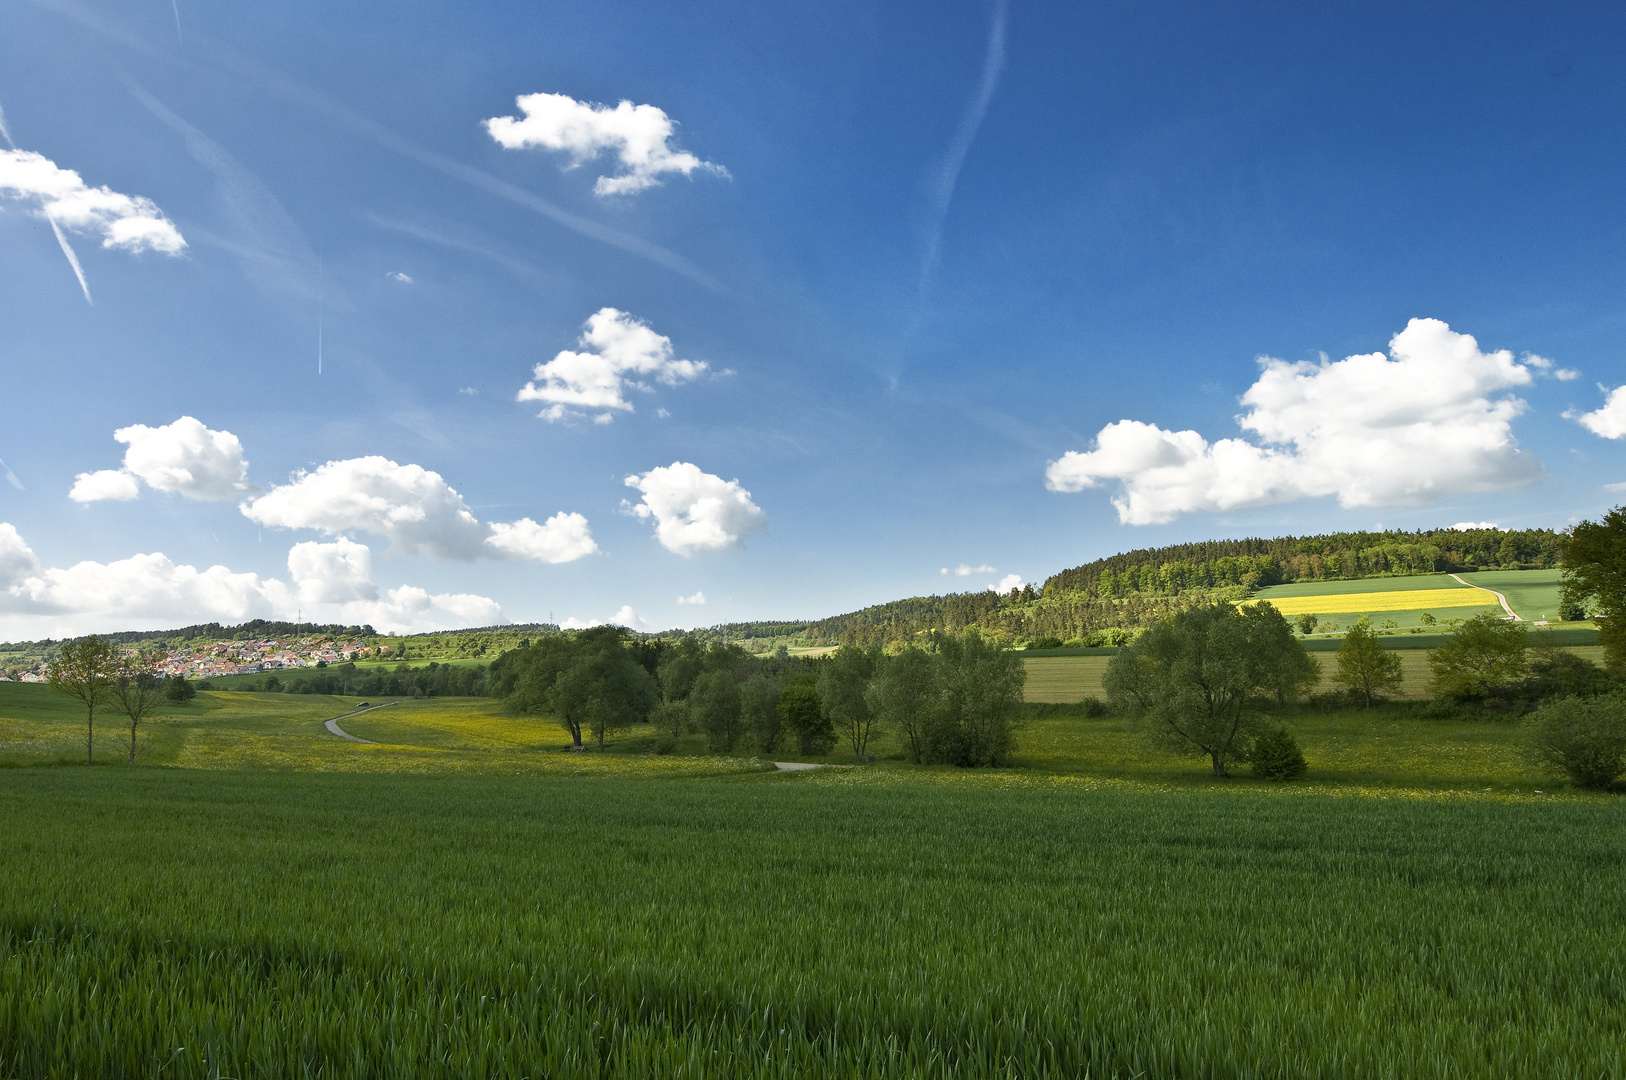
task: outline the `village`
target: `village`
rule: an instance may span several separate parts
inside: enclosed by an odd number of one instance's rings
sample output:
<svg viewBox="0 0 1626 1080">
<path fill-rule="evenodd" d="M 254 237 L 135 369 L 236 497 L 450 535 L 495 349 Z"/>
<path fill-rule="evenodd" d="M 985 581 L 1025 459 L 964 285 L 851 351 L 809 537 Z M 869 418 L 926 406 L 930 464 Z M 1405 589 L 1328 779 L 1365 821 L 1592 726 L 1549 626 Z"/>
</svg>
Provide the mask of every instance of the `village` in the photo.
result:
<svg viewBox="0 0 1626 1080">
<path fill-rule="evenodd" d="M 298 639 L 277 639 L 213 641 L 148 653 L 153 669 L 163 676 L 196 679 L 253 674 L 268 671 L 325 666 L 390 653 L 390 646 L 375 647 L 354 639 L 349 640 L 320 637 L 306 637 Z M 10 677 L 21 682 L 46 682 L 45 664 L 41 663 L 30 670 L 13 671 Z M 127 648 L 126 653 L 134 657 L 138 650 Z"/>
</svg>

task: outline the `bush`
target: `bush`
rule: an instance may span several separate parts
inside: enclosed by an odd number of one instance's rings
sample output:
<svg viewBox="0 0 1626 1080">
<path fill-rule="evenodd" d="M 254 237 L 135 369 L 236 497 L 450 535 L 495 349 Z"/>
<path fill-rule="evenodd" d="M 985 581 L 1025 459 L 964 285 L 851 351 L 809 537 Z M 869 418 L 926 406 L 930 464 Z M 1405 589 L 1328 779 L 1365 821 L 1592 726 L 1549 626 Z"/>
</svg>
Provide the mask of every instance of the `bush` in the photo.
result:
<svg viewBox="0 0 1626 1080">
<path fill-rule="evenodd" d="M 1064 647 L 1062 639 L 1055 636 L 1039 636 L 1029 640 L 1026 645 L 1026 649 L 1056 649 Z"/>
<path fill-rule="evenodd" d="M 1534 760 L 1559 772 L 1580 788 L 1607 789 L 1626 769 L 1626 693 L 1617 693 L 1586 699 L 1569 698 L 1550 702 L 1531 713 L 1526 721 L 1529 740 L 1529 754 Z"/>
<path fill-rule="evenodd" d="M 1253 773 L 1260 778 L 1281 781 L 1293 780 L 1302 777 L 1307 772 L 1307 763 L 1297 743 L 1285 728 L 1278 728 L 1273 731 L 1267 731 L 1256 738 L 1248 756 Z"/>
</svg>

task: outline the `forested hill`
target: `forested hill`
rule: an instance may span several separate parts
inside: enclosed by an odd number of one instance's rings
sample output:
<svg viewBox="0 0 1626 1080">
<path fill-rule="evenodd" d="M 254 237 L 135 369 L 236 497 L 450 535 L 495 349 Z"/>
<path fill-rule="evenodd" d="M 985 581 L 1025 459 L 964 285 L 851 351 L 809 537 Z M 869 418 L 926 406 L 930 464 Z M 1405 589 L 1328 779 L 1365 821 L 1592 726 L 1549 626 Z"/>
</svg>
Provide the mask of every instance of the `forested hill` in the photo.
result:
<svg viewBox="0 0 1626 1080">
<path fill-rule="evenodd" d="M 1334 580 L 1490 569 L 1550 568 L 1558 565 L 1564 536 L 1551 530 L 1439 529 L 1413 532 L 1356 532 L 1312 536 L 1218 540 L 1122 553 L 1054 574 L 1037 591 L 1031 587 L 1001 595 L 988 592 L 909 598 L 806 624 L 802 637 L 821 642 L 879 644 L 910 639 L 932 630 L 956 632 L 972 625 L 1017 640 L 1046 637 L 1114 642 L 1113 631 L 1138 628 L 1192 603 L 1211 598 L 1241 599 L 1256 588 L 1293 581 Z"/>
</svg>

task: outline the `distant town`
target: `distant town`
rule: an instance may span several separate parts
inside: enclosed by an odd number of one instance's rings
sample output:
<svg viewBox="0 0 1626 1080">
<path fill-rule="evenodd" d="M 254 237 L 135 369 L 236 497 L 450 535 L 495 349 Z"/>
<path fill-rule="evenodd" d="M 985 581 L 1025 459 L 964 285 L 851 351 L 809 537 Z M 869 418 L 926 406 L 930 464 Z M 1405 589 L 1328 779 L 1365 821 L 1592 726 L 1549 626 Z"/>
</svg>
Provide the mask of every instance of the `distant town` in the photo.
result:
<svg viewBox="0 0 1626 1080">
<path fill-rule="evenodd" d="M 323 666 L 373 657 L 389 657 L 391 646 L 370 646 L 359 640 L 304 637 L 299 639 L 278 639 L 214 641 L 155 651 L 151 655 L 154 669 L 166 677 L 207 678 L 254 674 L 260 672 Z M 46 682 L 45 665 L 41 663 L 32 669 L 13 673 L 15 680 L 23 682 Z M 126 649 L 132 655 L 138 650 Z"/>
</svg>

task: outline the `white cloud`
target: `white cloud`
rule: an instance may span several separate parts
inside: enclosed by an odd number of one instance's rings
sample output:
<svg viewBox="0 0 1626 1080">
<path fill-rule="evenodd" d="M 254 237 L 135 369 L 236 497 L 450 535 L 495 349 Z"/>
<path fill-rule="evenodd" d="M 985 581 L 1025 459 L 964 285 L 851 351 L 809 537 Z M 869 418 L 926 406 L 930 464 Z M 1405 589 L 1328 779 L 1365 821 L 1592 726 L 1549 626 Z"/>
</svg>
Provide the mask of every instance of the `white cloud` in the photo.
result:
<svg viewBox="0 0 1626 1080">
<path fill-rule="evenodd" d="M 107 500 L 124 501 L 136 499 L 139 495 L 139 483 L 136 476 L 122 469 L 77 474 L 75 482 L 69 492 L 69 499 L 82 503 Z"/>
<path fill-rule="evenodd" d="M 407 284 L 413 284 L 415 279 L 401 271 L 391 271 L 386 273 L 387 277 L 400 283 Z"/>
<path fill-rule="evenodd" d="M 161 553 L 139 554 L 106 564 L 86 560 L 66 569 L 44 568 L 13 527 L 0 522 L 0 612 L 26 620 L 6 619 L 8 626 L 28 626 L 29 633 L 59 635 L 101 631 L 148 628 L 204 621 L 238 622 L 255 617 L 274 617 L 291 613 L 293 605 L 286 586 L 274 579 L 263 579 L 252 573 L 235 573 L 219 564 L 203 570 L 175 563 Z"/>
<path fill-rule="evenodd" d="M 650 377 L 671 387 L 694 379 L 707 369 L 707 363 L 673 359 L 670 339 L 653 331 L 643 322 L 612 307 L 604 307 L 589 318 L 578 341 L 583 351 L 562 350 L 550 362 L 535 365 L 533 378 L 516 395 L 517 402 L 538 401 L 549 405 L 537 415 L 552 422 L 581 414 L 581 410 L 603 410 L 594 417 L 596 423 L 609 423 L 615 410 L 630 412 L 635 409 L 625 396 L 626 389 L 652 390 L 640 377 Z"/>
<path fill-rule="evenodd" d="M 630 605 L 625 605 L 606 620 L 593 619 L 584 621 L 574 617 L 567 618 L 560 625 L 562 629 L 585 629 L 605 625 L 616 625 L 634 629 L 649 629 L 652 624 L 636 615 Z"/>
<path fill-rule="evenodd" d="M 990 591 L 1002 594 L 1008 593 L 1014 589 L 1020 589 L 1024 583 L 1022 577 L 1018 574 L 1012 573 L 1000 580 L 997 584 L 993 584 L 988 587 Z"/>
<path fill-rule="evenodd" d="M 478 396 L 478 390 L 473 387 L 461 387 L 457 390 L 459 394 L 470 396 Z"/>
<path fill-rule="evenodd" d="M 420 587 L 405 585 L 387 591 L 385 600 L 357 601 L 346 604 L 340 609 L 342 622 L 371 625 L 379 631 L 415 632 L 495 625 L 505 622 L 499 603 L 489 598 L 471 594 L 430 594 Z"/>
<path fill-rule="evenodd" d="M 302 604 L 347 603 L 358 600 L 369 601 L 378 599 L 378 591 L 372 580 L 373 564 L 371 552 L 368 546 L 342 537 L 332 544 L 309 541 L 296 544 L 289 551 L 287 565 Z"/>
<path fill-rule="evenodd" d="M 1560 381 L 1572 381 L 1579 378 L 1580 372 L 1574 369 L 1559 369 L 1553 372 L 1553 376 Z"/>
<path fill-rule="evenodd" d="M 962 562 L 954 571 L 955 575 L 963 577 L 977 574 L 992 573 L 997 572 L 997 568 L 991 565 L 983 564 L 974 567 Z"/>
<path fill-rule="evenodd" d="M 539 525 L 530 518 L 524 518 L 512 524 L 496 523 L 491 526 L 492 534 L 485 543 L 513 559 L 529 559 L 551 563 L 565 563 L 596 553 L 599 549 L 591 536 L 587 519 L 581 514 L 560 512 L 549 518 L 545 524 Z"/>
<path fill-rule="evenodd" d="M 0 149 L 0 194 L 32 205 L 41 216 L 62 229 L 102 236 L 102 247 L 137 252 L 149 250 L 176 256 L 188 245 L 180 233 L 151 200 L 115 192 L 106 187 L 90 188 L 75 171 L 61 168 L 37 152 Z"/>
<path fill-rule="evenodd" d="M 608 152 L 620 168 L 616 175 L 598 177 L 593 191 L 600 196 L 630 194 L 658 185 L 663 174 L 675 172 L 687 176 L 697 169 L 727 176 L 727 169 L 671 147 L 675 124 L 659 107 L 622 101 L 614 107 L 581 102 L 562 94 L 540 93 L 518 96 L 515 101 L 524 118 L 494 117 L 482 122 L 493 139 L 507 149 L 539 148 L 569 154 L 567 169 L 573 169 Z"/>
<path fill-rule="evenodd" d="M 1240 400 L 1249 409 L 1237 422 L 1264 446 L 1231 437 L 1210 443 L 1195 431 L 1170 431 L 1132 419 L 1104 426 L 1090 452 L 1069 451 L 1046 468 L 1046 485 L 1053 491 L 1074 492 L 1115 478 L 1122 487 L 1112 501 L 1123 524 L 1165 523 L 1187 512 L 1230 510 L 1334 494 L 1344 508 L 1419 504 L 1455 494 L 1525 487 L 1541 478 L 1542 465 L 1518 447 L 1510 426 L 1526 404 L 1512 395 L 1491 399 L 1491 394 L 1532 383 L 1533 375 L 1506 350 L 1484 354 L 1471 336 L 1453 332 L 1439 320 L 1415 319 L 1390 341 L 1390 352 L 1351 356 L 1339 362 L 1293 363 L 1262 356 L 1262 375 Z"/>
<path fill-rule="evenodd" d="M 183 416 L 171 424 L 157 427 L 134 425 L 114 431 L 114 439 L 128 445 L 121 469 L 79 474 L 69 496 L 79 502 L 135 499 L 138 494 L 137 479 L 157 490 L 201 501 L 221 500 L 255 489 L 246 480 L 248 466 L 239 439 L 230 432 L 211 430 L 193 417 Z"/>
<path fill-rule="evenodd" d="M 737 480 L 726 481 L 689 463 L 675 462 L 671 466 L 658 467 L 640 475 L 628 476 L 624 482 L 644 495 L 640 504 L 622 504 L 637 517 L 656 520 L 656 537 L 666 549 L 688 558 L 702 552 L 741 547 L 744 536 L 760 531 L 767 524 L 767 517 Z"/>
<path fill-rule="evenodd" d="M 1581 413 L 1571 410 L 1564 413 L 1564 417 L 1575 420 L 1588 430 L 1604 438 L 1615 439 L 1626 437 L 1626 384 L 1608 391 L 1600 385 L 1600 390 L 1605 390 L 1606 395 L 1605 404 L 1593 412 Z"/>
<path fill-rule="evenodd" d="M 1551 377 L 1561 381 L 1571 381 L 1579 377 L 1579 372 L 1573 369 L 1555 368 L 1552 360 L 1533 353 L 1525 353 L 1521 358 L 1521 363 L 1530 368 L 1538 374 L 1547 377 Z"/>
<path fill-rule="evenodd" d="M 680 596 L 676 598 L 676 603 L 680 605 L 703 605 L 707 602 L 702 590 L 698 591 L 694 594 L 687 597 Z"/>
<path fill-rule="evenodd" d="M 395 552 L 408 555 L 422 554 L 445 561 L 468 561 L 479 558 L 534 559 L 555 563 L 571 561 L 597 551 L 582 515 L 558 513 L 541 526 L 528 518 L 512 523 L 488 524 L 477 519 L 459 494 L 439 474 L 416 465 L 400 465 L 379 455 L 329 462 L 240 505 L 248 519 L 269 527 L 313 529 L 334 535 L 352 531 L 370 532 L 388 538 Z"/>
<path fill-rule="evenodd" d="M 1489 529 L 1500 530 L 1499 524 L 1492 522 L 1459 522 L 1451 525 L 1452 530 L 1460 531 L 1481 530 Z"/>
</svg>

